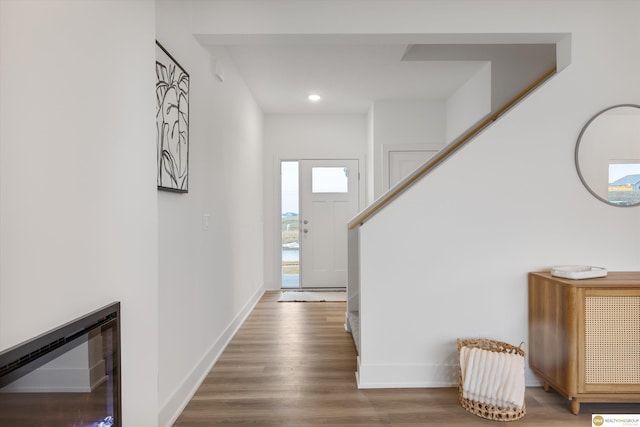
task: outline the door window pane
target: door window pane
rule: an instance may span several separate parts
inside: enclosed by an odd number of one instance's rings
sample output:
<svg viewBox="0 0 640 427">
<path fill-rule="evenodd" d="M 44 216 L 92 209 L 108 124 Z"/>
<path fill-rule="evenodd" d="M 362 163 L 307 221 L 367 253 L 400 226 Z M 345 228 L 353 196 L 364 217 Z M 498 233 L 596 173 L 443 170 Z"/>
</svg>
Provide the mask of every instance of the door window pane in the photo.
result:
<svg viewBox="0 0 640 427">
<path fill-rule="evenodd" d="M 281 279 L 281 288 L 300 288 L 299 241 L 299 193 L 298 189 L 299 177 L 299 165 L 297 161 L 283 161 L 281 164 L 281 236 L 282 246 L 281 250 L 282 260 L 281 270 L 282 274 Z"/>
<path fill-rule="evenodd" d="M 348 193 L 348 168 L 344 167 L 312 167 L 312 193 Z"/>
</svg>

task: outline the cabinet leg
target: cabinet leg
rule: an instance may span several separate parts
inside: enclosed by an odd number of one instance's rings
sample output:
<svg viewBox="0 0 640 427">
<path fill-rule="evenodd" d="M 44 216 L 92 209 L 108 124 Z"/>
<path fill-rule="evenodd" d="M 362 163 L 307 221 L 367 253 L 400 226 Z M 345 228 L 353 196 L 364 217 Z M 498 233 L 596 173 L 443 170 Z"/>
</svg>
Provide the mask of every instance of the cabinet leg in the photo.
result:
<svg viewBox="0 0 640 427">
<path fill-rule="evenodd" d="M 544 383 L 543 381 L 543 389 L 545 392 L 549 392 L 550 390 L 550 386 L 548 382 L 547 384 L 546 380 Z"/>
<path fill-rule="evenodd" d="M 574 415 L 578 415 L 580 411 L 580 403 L 574 396 L 571 401 L 571 411 Z"/>
</svg>

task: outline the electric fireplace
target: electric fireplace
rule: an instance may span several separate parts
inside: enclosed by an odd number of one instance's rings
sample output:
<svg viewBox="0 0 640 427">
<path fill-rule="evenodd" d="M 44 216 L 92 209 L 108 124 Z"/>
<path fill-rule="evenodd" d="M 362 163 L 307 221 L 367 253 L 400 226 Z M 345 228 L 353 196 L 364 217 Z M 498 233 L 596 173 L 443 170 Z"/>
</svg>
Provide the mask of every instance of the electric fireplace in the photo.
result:
<svg viewBox="0 0 640 427">
<path fill-rule="evenodd" d="M 121 427 L 120 330 L 120 302 L 115 302 L 20 344 L 0 352 L 0 426 L 22 427 L 31 426 L 54 427 Z"/>
</svg>

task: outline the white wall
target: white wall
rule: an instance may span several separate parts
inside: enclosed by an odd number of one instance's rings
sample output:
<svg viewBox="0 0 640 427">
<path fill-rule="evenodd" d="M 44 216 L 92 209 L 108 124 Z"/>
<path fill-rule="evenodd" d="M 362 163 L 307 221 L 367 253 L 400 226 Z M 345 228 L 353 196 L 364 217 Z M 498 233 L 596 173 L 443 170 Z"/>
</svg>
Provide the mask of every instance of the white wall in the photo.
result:
<svg viewBox="0 0 640 427">
<path fill-rule="evenodd" d="M 366 183 L 368 183 L 367 187 L 365 206 L 367 206 L 375 200 L 374 188 L 375 176 L 374 172 L 375 168 L 375 158 L 374 154 L 375 150 L 374 132 L 375 114 L 373 104 L 369 109 L 367 115 L 367 134 L 366 155 L 365 153 L 366 161 Z"/>
<path fill-rule="evenodd" d="M 639 208 L 615 208 L 595 200 L 580 183 L 573 162 L 573 150 L 580 129 L 591 116 L 608 105 L 640 101 L 640 58 L 628 53 L 640 50 L 639 2 L 575 2 L 536 3 L 536 12 L 522 13 L 507 6 L 499 16 L 482 21 L 486 31 L 507 31 L 514 26 L 533 31 L 547 31 L 552 28 L 573 33 L 573 63 L 465 148 L 364 226 L 361 231 L 361 300 L 362 352 L 360 357 L 359 378 L 361 387 L 438 386 L 456 384 L 456 338 L 486 337 L 513 343 L 527 342 L 527 272 L 565 264 L 583 264 L 604 266 L 611 270 L 640 270 L 640 230 L 619 225 L 637 222 Z M 467 4 L 469 15 L 481 15 L 484 4 Z M 534 3 L 522 1 L 516 6 L 528 10 Z M 538 382 L 528 371 L 528 385 Z M 450 21 L 449 32 L 458 31 L 457 26 Z"/>
<path fill-rule="evenodd" d="M 188 194 L 158 192 L 159 250 L 159 349 L 159 397 L 160 411 L 158 425 L 170 425 L 191 396 L 241 322 L 263 293 L 262 213 L 263 209 L 262 180 L 262 114 L 225 50 L 220 48 L 209 51 L 196 42 L 190 30 L 191 13 L 189 2 L 157 1 L 157 39 L 190 74 L 190 181 Z M 217 80 L 211 72 L 212 58 L 224 69 L 224 82 Z M 209 215 L 209 228 L 203 225 L 203 215 Z"/>
<path fill-rule="evenodd" d="M 556 50 L 556 43 L 566 38 L 566 33 L 538 33 L 537 37 L 533 35 L 525 37 L 508 33 L 492 34 L 500 44 L 485 44 L 481 45 L 471 44 L 454 45 L 448 44 L 421 44 L 410 47 L 404 57 L 405 60 L 437 60 L 444 61 L 448 60 L 487 61 L 491 62 L 491 109 L 496 111 L 513 99 L 525 88 L 539 79 L 539 77 L 553 69 L 557 64 L 566 65 L 564 56 L 568 53 L 561 48 Z M 523 37 L 529 39 L 527 44 L 519 44 Z M 541 44 L 542 38 L 547 39 Z"/>
<path fill-rule="evenodd" d="M 446 113 L 446 143 L 450 143 L 462 135 L 487 115 L 491 113 L 491 95 L 492 91 L 491 84 L 491 64 L 487 63 L 462 86 L 452 95 L 446 101 L 445 107 Z"/>
<path fill-rule="evenodd" d="M 317 159 L 358 159 L 361 177 L 366 176 L 365 163 L 365 155 L 367 143 L 367 117 L 364 113 L 351 115 L 266 115 L 264 123 L 264 195 L 265 199 L 264 216 L 265 286 L 269 289 L 280 289 L 281 279 L 279 266 L 280 258 L 280 237 L 276 232 L 280 227 L 280 160 Z M 360 191 L 360 203 L 362 209 L 364 202 L 366 189 L 363 180 L 361 180 Z"/>
<path fill-rule="evenodd" d="M 44 1 L 0 1 L 0 260 L 0 348 L 7 348 L 116 300 L 122 302 L 122 389 L 124 426 L 153 426 L 157 420 L 158 326 L 157 249 L 157 193 L 155 188 L 154 73 L 154 3 L 147 1 L 99 1 L 85 2 L 48 0 Z"/>
<path fill-rule="evenodd" d="M 398 145 L 410 145 L 429 144 L 433 146 L 444 146 L 446 141 L 446 117 L 444 101 L 434 100 L 383 100 L 374 102 L 372 110 L 374 115 L 373 126 L 373 153 L 369 153 L 374 159 L 374 198 L 380 197 L 385 191 L 383 180 L 384 173 L 383 168 L 383 148 Z"/>
</svg>

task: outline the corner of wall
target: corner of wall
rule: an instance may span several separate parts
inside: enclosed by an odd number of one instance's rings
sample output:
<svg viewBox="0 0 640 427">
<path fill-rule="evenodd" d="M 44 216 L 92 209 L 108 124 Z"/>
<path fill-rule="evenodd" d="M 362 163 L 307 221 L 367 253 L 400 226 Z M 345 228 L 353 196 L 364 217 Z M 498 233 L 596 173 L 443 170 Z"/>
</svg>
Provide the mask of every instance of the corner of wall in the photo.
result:
<svg viewBox="0 0 640 427">
<path fill-rule="evenodd" d="M 568 33 L 560 40 L 556 44 L 556 64 L 557 72 L 559 72 L 567 67 L 571 64 L 572 48 L 572 34 Z"/>
</svg>

